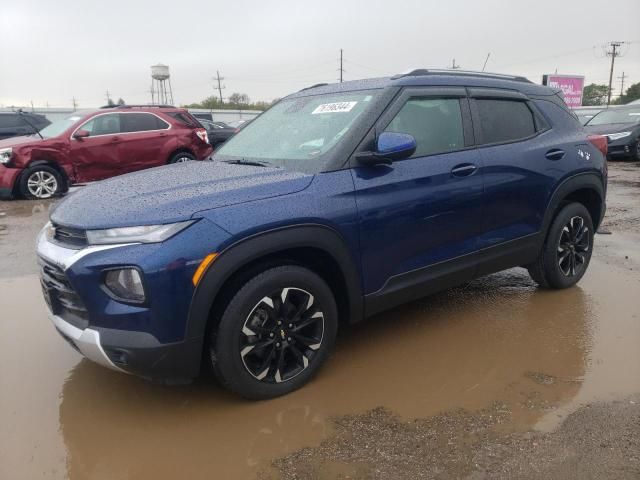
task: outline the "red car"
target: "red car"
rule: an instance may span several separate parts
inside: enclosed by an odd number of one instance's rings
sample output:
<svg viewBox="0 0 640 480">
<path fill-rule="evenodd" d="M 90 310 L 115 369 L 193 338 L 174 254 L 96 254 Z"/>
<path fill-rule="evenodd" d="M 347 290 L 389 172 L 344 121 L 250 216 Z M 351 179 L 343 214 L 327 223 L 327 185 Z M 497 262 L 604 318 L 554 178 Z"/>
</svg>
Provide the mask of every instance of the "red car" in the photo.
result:
<svg viewBox="0 0 640 480">
<path fill-rule="evenodd" d="M 207 158 L 212 152 L 205 129 L 186 110 L 172 107 L 132 106 L 121 106 L 89 112 L 77 112 L 44 128 L 37 134 L 0 140 L 0 197 L 9 198 L 17 196 L 44 199 L 66 191 L 71 184 L 96 181 L 126 173 L 166 164 Z"/>
</svg>

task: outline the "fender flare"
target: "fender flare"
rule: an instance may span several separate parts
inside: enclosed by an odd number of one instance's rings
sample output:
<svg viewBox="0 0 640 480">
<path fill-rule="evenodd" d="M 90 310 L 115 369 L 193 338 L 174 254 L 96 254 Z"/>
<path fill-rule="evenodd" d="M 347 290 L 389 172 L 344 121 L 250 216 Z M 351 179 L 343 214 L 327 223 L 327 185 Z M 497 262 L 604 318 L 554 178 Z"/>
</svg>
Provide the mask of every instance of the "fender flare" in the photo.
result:
<svg viewBox="0 0 640 480">
<path fill-rule="evenodd" d="M 606 203 L 605 188 L 602 179 L 598 174 L 591 172 L 585 172 L 568 178 L 561 182 L 552 194 L 546 210 L 542 226 L 542 231 L 544 235 L 541 241 L 545 241 L 547 232 L 550 225 L 561 202 L 572 193 L 582 189 L 588 189 L 594 191 L 599 197 L 601 204 L 601 210 L 598 224 L 603 220 Z M 593 227 L 597 230 L 599 224 Z"/>
<path fill-rule="evenodd" d="M 191 302 L 187 325 L 186 339 L 203 339 L 210 312 L 218 293 L 226 281 L 237 271 L 251 262 L 267 255 L 294 248 L 307 247 L 317 248 L 332 256 L 340 269 L 346 284 L 350 321 L 354 322 L 363 318 L 363 297 L 359 271 L 343 237 L 335 229 L 319 224 L 305 224 L 279 228 L 252 235 L 236 242 L 223 250 L 208 269 L 196 288 Z"/>
</svg>

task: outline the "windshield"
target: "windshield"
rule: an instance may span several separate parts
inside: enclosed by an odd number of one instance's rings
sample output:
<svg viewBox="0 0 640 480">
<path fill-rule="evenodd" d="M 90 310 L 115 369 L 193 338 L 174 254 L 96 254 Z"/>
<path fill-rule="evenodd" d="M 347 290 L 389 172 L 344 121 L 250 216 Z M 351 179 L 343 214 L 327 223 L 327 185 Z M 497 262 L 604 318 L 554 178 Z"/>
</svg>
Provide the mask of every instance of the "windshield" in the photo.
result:
<svg viewBox="0 0 640 480">
<path fill-rule="evenodd" d="M 640 107 L 636 109 L 612 109 L 603 111 L 592 118 L 587 124 L 591 126 L 594 125 L 617 124 L 640 123 Z"/>
<path fill-rule="evenodd" d="M 58 136 L 79 121 L 85 116 L 76 112 L 73 114 L 53 122 L 49 125 L 41 130 L 40 129 L 40 134 L 45 138 L 50 138 Z"/>
<path fill-rule="evenodd" d="M 248 124 L 240 133 L 230 139 L 214 156 L 214 160 L 233 160 L 256 161 L 294 170 L 307 171 L 320 171 L 326 162 L 328 153 L 352 127 L 357 118 L 365 111 L 379 91 L 370 90 L 292 98 L 283 100 Z"/>
</svg>

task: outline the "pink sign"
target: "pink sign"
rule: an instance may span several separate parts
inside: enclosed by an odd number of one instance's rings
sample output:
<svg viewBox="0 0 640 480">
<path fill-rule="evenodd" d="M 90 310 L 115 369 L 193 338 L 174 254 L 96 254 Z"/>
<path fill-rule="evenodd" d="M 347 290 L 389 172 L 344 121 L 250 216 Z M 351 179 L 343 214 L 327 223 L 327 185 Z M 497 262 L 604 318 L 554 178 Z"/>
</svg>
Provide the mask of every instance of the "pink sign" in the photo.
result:
<svg viewBox="0 0 640 480">
<path fill-rule="evenodd" d="M 565 102 L 571 108 L 579 107 L 582 106 L 582 102 L 584 83 L 584 76 L 566 75 L 549 74 L 547 75 L 543 75 L 543 84 L 553 88 L 557 88 L 562 90 Z"/>
</svg>

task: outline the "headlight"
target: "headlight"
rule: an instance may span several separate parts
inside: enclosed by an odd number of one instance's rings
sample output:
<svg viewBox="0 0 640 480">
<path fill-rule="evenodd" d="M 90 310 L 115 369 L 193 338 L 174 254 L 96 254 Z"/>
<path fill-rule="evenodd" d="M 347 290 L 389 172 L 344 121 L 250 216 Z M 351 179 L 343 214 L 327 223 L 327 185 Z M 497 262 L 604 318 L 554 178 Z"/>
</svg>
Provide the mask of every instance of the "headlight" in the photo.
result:
<svg viewBox="0 0 640 480">
<path fill-rule="evenodd" d="M 194 221 L 187 221 L 170 224 L 127 227 L 98 230 L 86 230 L 88 243 L 93 245 L 102 244 L 135 243 L 157 243 L 166 240 L 191 225 Z"/>
<path fill-rule="evenodd" d="M 610 139 L 608 140 L 613 141 L 630 136 L 633 133 L 630 131 L 624 131 L 626 132 L 621 132 L 605 135 Z"/>
<path fill-rule="evenodd" d="M 146 298 L 141 276 L 138 270 L 132 267 L 121 268 L 107 271 L 104 279 L 104 283 L 107 289 L 118 299 L 123 299 L 138 303 L 144 302 Z"/>
<path fill-rule="evenodd" d="M 8 148 L 4 148 L 0 149 L 0 164 L 7 164 L 11 160 L 12 152 L 12 148 L 10 147 Z"/>
</svg>

